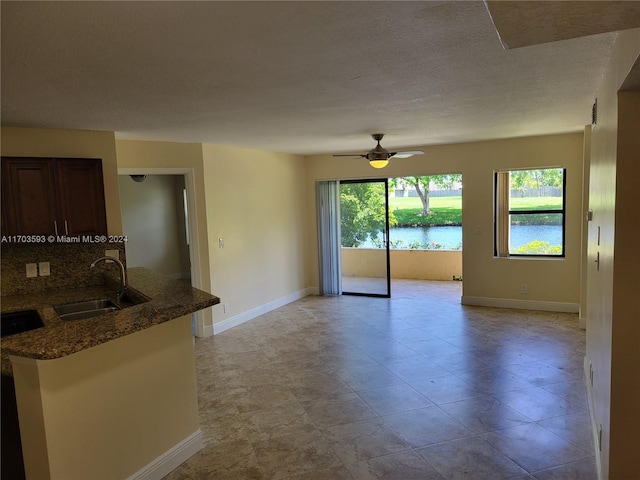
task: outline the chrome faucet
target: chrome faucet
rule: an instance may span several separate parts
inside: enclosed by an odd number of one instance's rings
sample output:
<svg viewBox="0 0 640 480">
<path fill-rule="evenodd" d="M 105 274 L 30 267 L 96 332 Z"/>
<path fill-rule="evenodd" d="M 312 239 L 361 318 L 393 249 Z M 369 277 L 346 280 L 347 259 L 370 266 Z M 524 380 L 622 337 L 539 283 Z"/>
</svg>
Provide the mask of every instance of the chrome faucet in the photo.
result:
<svg viewBox="0 0 640 480">
<path fill-rule="evenodd" d="M 118 259 L 114 257 L 104 256 L 97 259 L 91 263 L 90 268 L 95 268 L 96 264 L 101 261 L 111 261 L 115 262 L 119 265 L 120 269 L 120 289 L 116 293 L 118 301 L 125 299 L 125 295 L 127 287 L 126 278 L 126 271 L 124 266 L 122 262 Z"/>
</svg>

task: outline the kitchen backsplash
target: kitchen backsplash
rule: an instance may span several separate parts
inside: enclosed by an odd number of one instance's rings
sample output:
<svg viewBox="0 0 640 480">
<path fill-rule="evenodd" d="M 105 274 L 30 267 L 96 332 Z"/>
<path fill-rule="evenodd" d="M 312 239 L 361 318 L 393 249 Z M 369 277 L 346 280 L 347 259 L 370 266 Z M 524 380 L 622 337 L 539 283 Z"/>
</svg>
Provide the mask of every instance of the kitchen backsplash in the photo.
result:
<svg viewBox="0 0 640 480">
<path fill-rule="evenodd" d="M 101 262 L 94 269 L 90 269 L 90 264 L 99 257 L 104 256 L 106 250 L 118 250 L 120 260 L 126 265 L 125 250 L 124 243 L 54 243 L 32 244 L 13 244 L 3 243 L 0 252 L 0 287 L 2 296 L 33 293 L 55 290 L 100 285 L 104 283 L 102 273 L 106 271 L 118 275 L 118 264 Z M 50 262 L 50 275 L 27 278 L 26 273 L 26 263 Z"/>
</svg>

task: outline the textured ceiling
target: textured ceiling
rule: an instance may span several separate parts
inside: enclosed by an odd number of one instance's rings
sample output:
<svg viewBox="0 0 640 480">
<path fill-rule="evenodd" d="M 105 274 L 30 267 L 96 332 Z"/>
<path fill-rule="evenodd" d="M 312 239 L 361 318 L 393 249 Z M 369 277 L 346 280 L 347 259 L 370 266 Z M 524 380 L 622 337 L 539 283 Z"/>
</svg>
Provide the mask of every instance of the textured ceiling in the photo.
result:
<svg viewBox="0 0 640 480">
<path fill-rule="evenodd" d="M 603 33 L 613 31 L 640 27 L 640 2 L 627 0 L 621 1 L 596 1 L 592 0 L 582 1 L 577 0 L 569 1 L 487 0 L 486 3 L 493 21 L 502 41 L 506 48 L 515 48 Z"/>
<path fill-rule="evenodd" d="M 115 131 L 119 137 L 227 144 L 302 154 L 356 151 L 373 147 L 369 133 L 387 133 L 383 144 L 389 148 L 577 131 L 590 122 L 591 107 L 616 33 L 606 33 L 513 49 L 504 49 L 483 1 L 449 2 L 330 2 L 1 2 L 1 8 L 2 125 L 74 128 Z M 530 29 L 532 16 L 523 16 L 513 9 L 499 20 L 510 27 L 511 33 Z M 534 14 L 544 19 L 544 8 Z M 617 24 L 597 32 L 619 28 Z"/>
</svg>

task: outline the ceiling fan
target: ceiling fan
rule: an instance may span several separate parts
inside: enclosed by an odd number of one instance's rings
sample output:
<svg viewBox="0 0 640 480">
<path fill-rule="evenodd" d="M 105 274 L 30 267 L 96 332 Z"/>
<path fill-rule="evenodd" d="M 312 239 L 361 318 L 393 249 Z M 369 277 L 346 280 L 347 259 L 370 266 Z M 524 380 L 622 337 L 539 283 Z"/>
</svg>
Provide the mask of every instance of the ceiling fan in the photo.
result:
<svg viewBox="0 0 640 480">
<path fill-rule="evenodd" d="M 385 134 L 371 134 L 372 137 L 377 143 L 376 147 L 366 153 L 360 154 L 337 154 L 332 156 L 359 156 L 367 159 L 372 167 L 377 168 L 384 168 L 389 162 L 389 158 L 407 158 L 416 155 L 424 154 L 424 151 L 413 151 L 391 152 L 381 146 L 380 143 Z"/>
</svg>

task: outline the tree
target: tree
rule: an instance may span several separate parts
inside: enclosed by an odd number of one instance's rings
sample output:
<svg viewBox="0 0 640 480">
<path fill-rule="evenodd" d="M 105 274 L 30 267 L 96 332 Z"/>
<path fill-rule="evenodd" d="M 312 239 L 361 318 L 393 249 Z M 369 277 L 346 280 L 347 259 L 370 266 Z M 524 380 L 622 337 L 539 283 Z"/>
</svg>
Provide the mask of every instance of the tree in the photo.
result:
<svg viewBox="0 0 640 480">
<path fill-rule="evenodd" d="M 552 169 L 529 170 L 515 170 L 510 172 L 510 188 L 520 190 L 524 194 L 527 189 L 537 190 L 539 196 L 541 193 L 541 187 L 547 186 L 556 187 L 561 187 L 563 182 L 563 169 L 559 168 L 550 168 Z"/>
<path fill-rule="evenodd" d="M 517 254 L 552 255 L 562 255 L 562 245 L 552 245 L 547 241 L 537 240 L 528 243 L 517 248 Z"/>
<path fill-rule="evenodd" d="M 368 238 L 375 239 L 380 231 L 385 229 L 386 212 L 384 184 L 380 183 L 349 183 L 340 185 L 340 201 L 341 235 L 342 246 L 349 247 L 356 247 L 365 242 Z M 397 223 L 391 211 L 389 217 L 390 226 Z"/>
<path fill-rule="evenodd" d="M 510 188 L 513 189 L 522 191 L 523 195 L 525 193 L 526 189 L 531 188 L 533 183 L 531 174 L 531 170 L 515 170 L 510 172 Z"/>
<path fill-rule="evenodd" d="M 542 184 L 546 186 L 558 187 L 562 187 L 563 183 L 563 169 L 559 168 L 555 168 L 553 169 L 547 169 L 541 170 L 541 176 Z"/>
<path fill-rule="evenodd" d="M 420 176 L 400 177 L 407 183 L 415 188 L 423 207 L 422 211 L 419 215 L 423 216 L 428 215 L 431 213 L 429 206 L 430 194 L 430 184 L 432 183 L 442 189 L 451 189 L 457 183 L 461 183 L 462 179 L 462 174 L 440 174 L 442 175 Z M 393 179 L 397 182 L 398 179 Z"/>
</svg>

